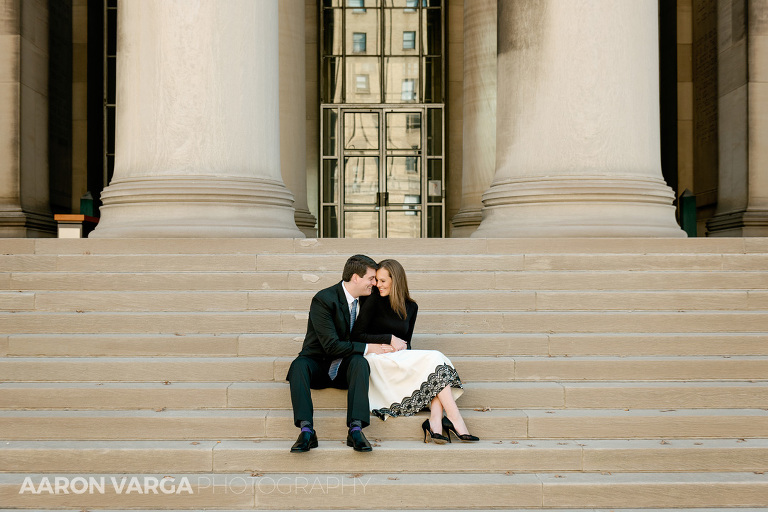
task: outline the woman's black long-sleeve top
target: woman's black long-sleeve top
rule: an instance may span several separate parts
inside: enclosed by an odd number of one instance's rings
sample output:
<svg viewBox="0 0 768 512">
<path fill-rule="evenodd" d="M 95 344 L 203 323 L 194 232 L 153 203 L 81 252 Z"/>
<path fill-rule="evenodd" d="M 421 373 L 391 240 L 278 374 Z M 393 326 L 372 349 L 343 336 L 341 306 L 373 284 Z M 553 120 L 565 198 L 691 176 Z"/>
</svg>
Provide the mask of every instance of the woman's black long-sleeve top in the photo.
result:
<svg viewBox="0 0 768 512">
<path fill-rule="evenodd" d="M 406 302 L 406 319 L 401 318 L 390 306 L 389 297 L 381 297 L 377 288 L 374 287 L 370 296 L 363 304 L 353 327 L 350 338 L 351 340 L 367 343 L 391 344 L 391 334 L 399 337 L 407 343 L 409 350 L 411 347 L 411 341 L 418 309 L 418 305 L 414 301 Z"/>
</svg>

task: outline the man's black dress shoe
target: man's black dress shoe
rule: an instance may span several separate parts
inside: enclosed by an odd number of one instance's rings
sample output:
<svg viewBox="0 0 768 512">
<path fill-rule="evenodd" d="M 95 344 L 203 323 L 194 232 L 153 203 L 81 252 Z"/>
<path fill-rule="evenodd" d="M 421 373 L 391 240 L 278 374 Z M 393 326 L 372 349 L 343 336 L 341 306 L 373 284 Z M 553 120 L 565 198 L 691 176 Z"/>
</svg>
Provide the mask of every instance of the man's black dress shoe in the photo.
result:
<svg viewBox="0 0 768 512">
<path fill-rule="evenodd" d="M 347 442 L 347 446 L 353 447 L 354 451 L 364 452 L 368 452 L 372 451 L 372 447 L 361 430 L 353 430 L 348 433 Z"/>
<path fill-rule="evenodd" d="M 291 448 L 290 452 L 306 452 L 313 448 L 318 447 L 318 443 L 317 436 L 315 431 L 310 432 L 302 431 L 299 435 L 296 441 Z"/>
</svg>

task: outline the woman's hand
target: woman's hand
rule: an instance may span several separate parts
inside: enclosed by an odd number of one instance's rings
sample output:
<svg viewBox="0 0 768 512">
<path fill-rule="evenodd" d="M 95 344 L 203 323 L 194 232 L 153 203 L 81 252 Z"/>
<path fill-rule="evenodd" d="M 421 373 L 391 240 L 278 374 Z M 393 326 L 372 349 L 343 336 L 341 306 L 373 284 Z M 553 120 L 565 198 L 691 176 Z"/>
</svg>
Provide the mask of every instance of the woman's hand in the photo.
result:
<svg viewBox="0 0 768 512">
<path fill-rule="evenodd" d="M 382 354 L 391 353 L 396 350 L 391 346 L 386 344 L 368 344 L 368 349 L 367 354 Z"/>
<path fill-rule="evenodd" d="M 407 343 L 403 340 L 392 334 L 391 345 L 395 352 L 396 351 L 405 350 L 407 349 Z"/>
</svg>

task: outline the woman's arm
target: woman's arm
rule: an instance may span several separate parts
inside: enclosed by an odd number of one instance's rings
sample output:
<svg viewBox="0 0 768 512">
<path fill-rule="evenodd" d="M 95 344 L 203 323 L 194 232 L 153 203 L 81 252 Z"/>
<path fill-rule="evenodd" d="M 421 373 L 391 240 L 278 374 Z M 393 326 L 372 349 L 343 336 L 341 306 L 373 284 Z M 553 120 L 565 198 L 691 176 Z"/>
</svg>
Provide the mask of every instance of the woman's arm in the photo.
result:
<svg viewBox="0 0 768 512">
<path fill-rule="evenodd" d="M 411 349 L 411 341 L 414 330 L 418 309 L 418 305 L 415 303 L 410 303 L 414 305 L 412 306 L 413 311 L 408 313 L 409 319 L 409 326 L 408 331 L 404 340 L 406 341 L 408 349 Z"/>
<path fill-rule="evenodd" d="M 353 327 L 350 337 L 351 340 L 372 344 L 389 344 L 391 341 L 391 334 L 373 334 L 369 333 L 371 324 L 381 312 L 377 310 L 376 305 L 377 299 L 372 295 L 363 305 Z"/>
</svg>

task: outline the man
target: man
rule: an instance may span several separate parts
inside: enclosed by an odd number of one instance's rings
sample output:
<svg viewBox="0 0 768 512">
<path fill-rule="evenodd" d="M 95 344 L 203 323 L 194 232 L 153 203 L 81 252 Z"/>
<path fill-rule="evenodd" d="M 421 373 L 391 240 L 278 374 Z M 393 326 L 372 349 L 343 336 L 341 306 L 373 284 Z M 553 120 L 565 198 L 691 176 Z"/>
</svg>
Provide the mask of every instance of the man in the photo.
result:
<svg viewBox="0 0 768 512">
<path fill-rule="evenodd" d="M 348 259 L 343 270 L 342 281 L 335 285 L 320 291 L 313 297 L 310 309 L 306 335 L 301 352 L 292 363 L 287 376 L 290 386 L 295 425 L 302 429 L 290 452 L 306 452 L 318 446 L 317 436 L 313 426 L 313 407 L 310 389 L 321 389 L 331 387 L 348 390 L 346 423 L 348 427 L 347 444 L 357 451 L 368 452 L 373 449 L 361 430 L 369 424 L 370 412 L 368 397 L 369 377 L 370 369 L 364 355 L 368 353 L 383 354 L 394 350 L 390 345 L 368 344 L 350 341 L 350 332 L 361 306 L 360 302 L 370 295 L 372 287 L 376 281 L 377 264 L 369 256 L 355 255 Z"/>
</svg>

